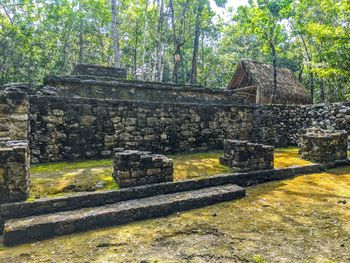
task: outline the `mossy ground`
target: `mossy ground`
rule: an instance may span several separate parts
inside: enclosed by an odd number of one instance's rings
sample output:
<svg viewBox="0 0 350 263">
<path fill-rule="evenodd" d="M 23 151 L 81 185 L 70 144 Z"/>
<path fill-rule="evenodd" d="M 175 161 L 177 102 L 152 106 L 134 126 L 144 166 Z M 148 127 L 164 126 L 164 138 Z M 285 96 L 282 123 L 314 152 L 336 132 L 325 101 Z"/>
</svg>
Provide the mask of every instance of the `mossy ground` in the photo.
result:
<svg viewBox="0 0 350 263">
<path fill-rule="evenodd" d="M 53 197 L 63 195 L 68 195 L 75 192 L 105 190 L 118 189 L 118 185 L 113 181 L 112 174 L 112 160 L 91 160 L 89 161 L 68 163 L 66 162 L 39 165 L 31 167 L 31 184 L 30 197 L 28 201 L 32 201 L 36 198 L 43 197 Z M 203 177 L 223 173 L 229 173 L 233 171 L 228 167 L 219 164 L 219 158 L 223 153 L 220 151 L 204 153 L 179 154 L 168 156 L 174 160 L 174 176 L 175 180 L 181 180 L 189 178 Z M 305 165 L 311 163 L 298 158 L 297 148 L 285 148 L 283 149 L 276 149 L 275 154 L 275 167 L 277 168 L 295 165 Z"/>
<path fill-rule="evenodd" d="M 177 214 L 168 217 L 132 223 L 127 225 L 91 231 L 86 233 L 65 236 L 12 248 L 2 248 L 0 252 L 0 261 L 9 263 L 32 262 L 166 262 L 274 262 L 312 263 L 350 262 L 350 167 L 330 170 L 324 173 L 299 176 L 294 179 L 269 183 L 247 188 L 247 197 L 237 200 Z"/>
</svg>

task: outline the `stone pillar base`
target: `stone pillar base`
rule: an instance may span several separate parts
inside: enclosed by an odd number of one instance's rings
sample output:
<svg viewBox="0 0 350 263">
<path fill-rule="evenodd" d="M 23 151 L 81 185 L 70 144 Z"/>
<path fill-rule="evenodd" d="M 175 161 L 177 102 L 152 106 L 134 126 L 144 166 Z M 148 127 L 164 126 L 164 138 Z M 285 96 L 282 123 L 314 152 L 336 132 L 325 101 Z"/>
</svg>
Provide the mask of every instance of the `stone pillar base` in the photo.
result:
<svg viewBox="0 0 350 263">
<path fill-rule="evenodd" d="M 114 151 L 114 156 L 113 177 L 120 187 L 128 187 L 165 182 L 169 182 L 173 181 L 173 161 L 165 156 L 164 155 L 152 154 L 150 152 L 131 150 L 124 150 L 120 148 L 116 148 Z"/>
<path fill-rule="evenodd" d="M 220 164 L 231 167 L 238 171 L 242 172 L 258 170 L 265 170 L 274 168 L 274 147 L 272 146 L 265 145 L 253 143 L 249 143 L 248 141 L 232 140 L 224 140 L 224 156 L 220 158 Z"/>
<path fill-rule="evenodd" d="M 0 203 L 23 201 L 28 198 L 29 188 L 29 156 L 28 141 L 14 141 L 0 140 Z"/>
</svg>

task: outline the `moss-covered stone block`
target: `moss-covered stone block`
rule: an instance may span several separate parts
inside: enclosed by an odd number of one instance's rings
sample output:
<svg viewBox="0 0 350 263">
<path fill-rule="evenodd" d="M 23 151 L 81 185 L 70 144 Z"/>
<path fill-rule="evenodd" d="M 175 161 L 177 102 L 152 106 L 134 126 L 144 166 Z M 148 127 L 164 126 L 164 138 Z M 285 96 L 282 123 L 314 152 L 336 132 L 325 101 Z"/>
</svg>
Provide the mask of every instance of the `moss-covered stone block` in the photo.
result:
<svg viewBox="0 0 350 263">
<path fill-rule="evenodd" d="M 28 141 L 0 141 L 0 203 L 4 203 L 11 202 L 21 201 L 25 200 L 28 196 L 29 190 L 29 156 Z"/>
</svg>

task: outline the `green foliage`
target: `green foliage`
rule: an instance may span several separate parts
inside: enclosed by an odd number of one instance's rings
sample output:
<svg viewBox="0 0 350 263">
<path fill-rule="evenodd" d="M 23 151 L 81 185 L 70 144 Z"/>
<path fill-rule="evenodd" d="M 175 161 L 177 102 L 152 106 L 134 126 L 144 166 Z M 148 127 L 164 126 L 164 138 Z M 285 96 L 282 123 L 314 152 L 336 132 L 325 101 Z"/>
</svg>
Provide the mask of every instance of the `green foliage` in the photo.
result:
<svg viewBox="0 0 350 263">
<path fill-rule="evenodd" d="M 181 58 L 178 67 L 178 83 L 190 83 L 197 11 L 199 4 L 204 7 L 200 14 L 200 33 L 197 72 L 199 84 L 218 88 L 226 86 L 234 71 L 236 63 L 244 57 L 270 63 L 272 62 L 271 42 L 275 46 L 277 65 L 290 68 L 310 91 L 316 101 L 338 101 L 350 99 L 350 28 L 349 24 L 350 4 L 345 0 L 250 0 L 248 5 L 229 10 L 231 19 L 220 19 L 211 8 L 214 3 L 219 7 L 225 7 L 227 0 L 164 0 L 164 11 L 160 11 L 160 1 L 142 0 L 118 0 L 118 28 L 120 35 L 121 65 L 129 70 L 128 77 L 148 80 L 169 81 L 174 80 L 174 56 L 177 52 Z M 11 82 L 21 82 L 40 83 L 46 74 L 69 74 L 74 64 L 79 62 L 106 65 L 113 65 L 113 48 L 111 36 L 110 0 L 2 0 L 0 4 L 0 84 Z M 174 18 L 170 10 L 170 2 L 173 2 Z M 160 25 L 160 36 L 156 35 Z M 163 20 L 159 21 L 160 12 Z"/>
</svg>

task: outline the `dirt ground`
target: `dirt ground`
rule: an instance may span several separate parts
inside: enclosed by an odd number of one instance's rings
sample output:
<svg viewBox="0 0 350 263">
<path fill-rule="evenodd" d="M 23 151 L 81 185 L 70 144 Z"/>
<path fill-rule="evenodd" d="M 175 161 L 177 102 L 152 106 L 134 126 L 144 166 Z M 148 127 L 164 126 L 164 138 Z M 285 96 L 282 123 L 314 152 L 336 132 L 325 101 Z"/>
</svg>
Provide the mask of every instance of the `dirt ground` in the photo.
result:
<svg viewBox="0 0 350 263">
<path fill-rule="evenodd" d="M 330 170 L 324 173 L 299 176 L 294 179 L 264 184 L 248 188 L 246 198 L 173 215 L 168 217 L 132 223 L 132 224 L 71 235 L 11 248 L 0 248 L 0 262 L 12 263 L 25 262 L 171 262 L 305 262 L 350 262 L 350 167 Z"/>
</svg>

